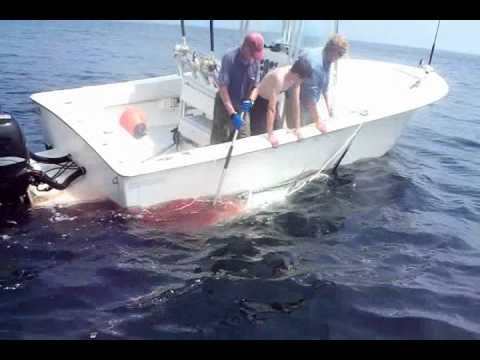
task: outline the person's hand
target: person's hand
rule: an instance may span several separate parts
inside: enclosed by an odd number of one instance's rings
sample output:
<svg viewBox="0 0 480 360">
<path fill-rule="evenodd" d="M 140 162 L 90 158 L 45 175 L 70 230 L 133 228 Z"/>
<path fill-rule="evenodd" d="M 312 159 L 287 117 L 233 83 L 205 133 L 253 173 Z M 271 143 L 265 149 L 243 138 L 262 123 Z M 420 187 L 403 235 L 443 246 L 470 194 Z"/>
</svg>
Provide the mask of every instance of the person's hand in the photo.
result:
<svg viewBox="0 0 480 360">
<path fill-rule="evenodd" d="M 297 137 L 297 141 L 299 141 L 304 138 L 303 137 L 301 134 L 300 129 L 296 128 L 294 129 L 293 130 L 293 134 Z"/>
<path fill-rule="evenodd" d="M 278 147 L 279 143 L 278 139 L 277 138 L 274 134 L 272 134 L 268 136 L 268 139 L 274 148 Z"/>
<path fill-rule="evenodd" d="M 232 124 L 233 126 L 237 131 L 238 129 L 239 131 L 243 124 L 243 120 L 241 118 L 239 114 L 235 113 L 233 113 L 230 118 L 231 118 Z"/>
<path fill-rule="evenodd" d="M 298 128 L 293 128 L 295 129 L 291 129 L 290 131 L 293 135 L 297 137 L 297 141 L 299 141 L 303 138 Z"/>
<path fill-rule="evenodd" d="M 253 106 L 253 101 L 249 99 L 245 99 L 240 102 L 240 111 L 242 112 L 246 112 L 246 113 L 250 112 Z"/>
<path fill-rule="evenodd" d="M 327 129 L 325 123 L 321 121 L 317 121 L 316 124 L 317 129 L 322 133 L 326 133 L 327 131 Z"/>
</svg>

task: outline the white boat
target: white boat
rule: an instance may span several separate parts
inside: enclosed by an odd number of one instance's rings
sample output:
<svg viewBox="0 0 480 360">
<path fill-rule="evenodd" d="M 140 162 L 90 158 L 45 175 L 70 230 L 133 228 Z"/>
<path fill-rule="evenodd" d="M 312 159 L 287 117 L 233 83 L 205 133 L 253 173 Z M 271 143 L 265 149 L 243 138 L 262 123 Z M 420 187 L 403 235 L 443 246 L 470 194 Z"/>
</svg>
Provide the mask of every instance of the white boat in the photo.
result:
<svg viewBox="0 0 480 360">
<path fill-rule="evenodd" d="M 210 55 L 197 55 L 197 59 L 191 59 L 192 49 L 187 48 L 185 39 L 176 49 L 179 73 L 148 79 L 32 94 L 31 99 L 39 106 L 45 141 L 52 149 L 43 154 L 70 154 L 75 162 L 86 169 L 86 174 L 75 180 L 65 192 L 69 201 L 87 201 L 99 199 L 110 199 L 122 207 L 145 207 L 180 199 L 213 198 L 216 194 L 230 143 L 209 145 L 214 100 L 216 89 L 210 78 L 213 71 L 207 66 L 216 60 Z M 222 195 L 235 195 L 256 192 L 283 184 L 293 184 L 300 179 L 331 168 L 346 148 L 351 145 L 341 164 L 348 164 L 358 160 L 382 156 L 393 147 L 407 122 L 415 111 L 439 100 L 448 93 L 448 86 L 444 79 L 429 66 L 409 66 L 377 61 L 346 58 L 338 61 L 331 91 L 335 99 L 335 116 L 327 121 L 328 132 L 322 135 L 312 124 L 301 128 L 302 140 L 298 141 L 288 128 L 275 131 L 281 145 L 273 149 L 265 134 L 237 140 L 221 190 Z M 303 21 L 284 21 L 282 40 L 290 50 L 288 54 L 267 49 L 265 58 L 280 64 L 292 63 L 301 45 Z M 147 123 L 147 134 L 140 138 L 135 138 L 118 123 L 123 111 L 132 106 L 145 111 Z M 174 143 L 172 130 L 178 128 L 181 141 Z M 318 105 L 322 114 L 327 114 L 322 98 Z M 242 32 L 247 31 L 248 22 L 242 22 Z M 33 196 L 39 196 L 38 192 L 32 191 Z"/>
</svg>

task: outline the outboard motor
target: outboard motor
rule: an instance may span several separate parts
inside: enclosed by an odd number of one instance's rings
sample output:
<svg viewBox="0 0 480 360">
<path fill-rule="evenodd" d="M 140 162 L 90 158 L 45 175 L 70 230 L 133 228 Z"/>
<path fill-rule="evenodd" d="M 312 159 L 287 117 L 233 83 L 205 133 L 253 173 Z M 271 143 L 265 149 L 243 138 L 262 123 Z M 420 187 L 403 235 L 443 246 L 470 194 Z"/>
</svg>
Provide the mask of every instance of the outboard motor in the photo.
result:
<svg viewBox="0 0 480 360">
<path fill-rule="evenodd" d="M 27 191 L 29 186 L 44 184 L 48 185 L 48 190 L 52 188 L 63 190 L 74 180 L 87 172 L 83 167 L 79 167 L 61 183 L 50 177 L 46 173 L 34 169 L 30 163 L 31 159 L 40 162 L 54 164 L 60 164 L 68 162 L 71 169 L 72 160 L 70 155 L 54 158 L 43 157 L 30 152 L 27 148 L 25 138 L 18 123 L 10 113 L 0 112 L 0 205 L 15 205 L 19 203 L 29 203 Z"/>
<path fill-rule="evenodd" d="M 29 152 L 26 147 L 26 142 L 23 134 L 18 124 L 10 114 L 0 112 L 0 203 L 5 204 L 9 204 L 17 201 L 24 196 L 30 183 L 28 171 Z"/>
</svg>

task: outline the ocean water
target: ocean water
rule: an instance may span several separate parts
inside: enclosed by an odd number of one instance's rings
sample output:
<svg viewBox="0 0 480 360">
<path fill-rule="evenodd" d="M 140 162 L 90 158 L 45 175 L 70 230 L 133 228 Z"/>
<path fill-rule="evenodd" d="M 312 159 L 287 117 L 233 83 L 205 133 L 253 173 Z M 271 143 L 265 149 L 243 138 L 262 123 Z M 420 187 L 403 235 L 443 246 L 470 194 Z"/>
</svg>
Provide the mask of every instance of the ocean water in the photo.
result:
<svg viewBox="0 0 480 360">
<path fill-rule="evenodd" d="M 338 178 L 314 182 L 287 201 L 193 232 L 182 232 L 145 222 L 106 203 L 63 208 L 30 210 L 25 217 L 0 224 L 0 339 L 480 339 L 480 156 L 479 100 L 480 57 L 440 51 L 435 54 L 433 66 L 447 80 L 451 91 L 446 98 L 415 113 L 395 147 L 383 157 L 341 168 Z M 13 113 L 22 126 L 31 150 L 44 150 L 38 112 L 28 97 L 34 92 L 137 79 L 173 73 L 172 49 L 179 38 L 179 27 L 140 23 L 88 21 L 0 21 L 0 106 Z M 370 58 L 414 65 L 429 52 L 421 49 L 352 42 L 351 57 Z M 218 56 L 240 36 L 230 31 L 216 31 L 216 52 Z M 207 29 L 187 29 L 189 41 L 207 51 L 209 46 Z"/>
</svg>

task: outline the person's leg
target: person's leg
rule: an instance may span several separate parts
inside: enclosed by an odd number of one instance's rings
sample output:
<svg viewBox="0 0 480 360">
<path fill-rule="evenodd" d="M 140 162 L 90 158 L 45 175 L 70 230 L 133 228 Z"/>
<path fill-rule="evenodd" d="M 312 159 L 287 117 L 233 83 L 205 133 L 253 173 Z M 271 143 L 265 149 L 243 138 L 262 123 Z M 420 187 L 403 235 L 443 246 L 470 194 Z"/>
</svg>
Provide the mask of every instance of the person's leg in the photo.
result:
<svg viewBox="0 0 480 360">
<path fill-rule="evenodd" d="M 304 126 L 313 123 L 313 119 L 312 119 L 308 110 L 305 106 L 301 106 L 301 126 Z"/>
<path fill-rule="evenodd" d="M 267 132 L 266 125 L 266 118 L 268 107 L 268 101 L 263 98 L 258 96 L 256 101 L 252 109 L 251 114 L 251 123 L 250 121 L 251 134 L 252 136 L 262 134 Z"/>
<path fill-rule="evenodd" d="M 239 131 L 237 138 L 239 139 L 242 138 L 249 137 L 251 133 L 250 128 L 251 119 L 249 114 L 245 114 L 243 117 L 243 124 Z M 232 134 L 230 138 L 233 138 L 233 133 L 234 131 L 232 126 Z"/>
<path fill-rule="evenodd" d="M 222 143 L 228 141 L 231 135 L 231 131 L 230 119 L 228 115 L 222 100 L 218 92 L 215 98 L 214 109 L 214 114 L 210 141 L 211 145 Z"/>
<path fill-rule="evenodd" d="M 295 120 L 293 114 L 293 107 L 292 100 L 293 102 L 293 97 L 291 93 L 291 89 L 288 89 L 285 93 L 285 103 L 284 107 L 285 107 L 286 122 L 287 128 L 291 129 L 295 128 Z"/>
<path fill-rule="evenodd" d="M 282 115 L 281 113 L 280 115 L 279 109 L 280 107 L 278 102 L 277 101 L 276 108 L 276 115 L 274 121 L 274 130 L 282 129 L 283 127 L 283 123 L 284 119 Z"/>
</svg>

